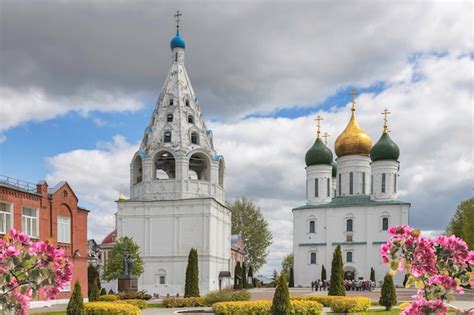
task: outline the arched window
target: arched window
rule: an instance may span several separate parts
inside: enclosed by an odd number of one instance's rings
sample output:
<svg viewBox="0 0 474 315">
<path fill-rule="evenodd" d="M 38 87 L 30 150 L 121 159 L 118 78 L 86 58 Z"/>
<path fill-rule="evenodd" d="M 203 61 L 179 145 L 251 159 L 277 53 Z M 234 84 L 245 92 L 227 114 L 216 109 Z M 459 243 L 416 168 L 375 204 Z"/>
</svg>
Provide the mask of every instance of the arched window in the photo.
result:
<svg viewBox="0 0 474 315">
<path fill-rule="evenodd" d="M 353 261 L 353 253 L 349 251 L 347 252 L 346 253 L 346 262 L 348 263 L 352 263 Z"/>
<path fill-rule="evenodd" d="M 195 153 L 190 157 L 189 162 L 189 166 L 188 175 L 190 179 L 204 180 L 209 181 L 210 179 L 210 167 L 208 157 L 201 153 Z"/>
<path fill-rule="evenodd" d="M 163 151 L 156 154 L 154 164 L 154 179 L 175 179 L 175 160 L 174 156 L 170 153 L 166 151 Z"/>
<path fill-rule="evenodd" d="M 164 142 L 167 143 L 171 142 L 171 139 L 172 135 L 171 131 L 166 131 L 164 134 Z"/>
<path fill-rule="evenodd" d="M 315 252 L 311 252 L 310 255 L 310 264 L 316 264 L 316 254 Z"/>
<path fill-rule="evenodd" d="M 191 143 L 194 144 L 199 144 L 199 137 L 197 133 L 198 132 L 192 132 L 191 135 Z"/>
<path fill-rule="evenodd" d="M 341 184 L 341 180 L 342 182 L 341 178 L 341 174 L 339 174 L 338 183 L 339 197 L 341 194 L 341 189 L 342 191 Z"/>
<path fill-rule="evenodd" d="M 133 163 L 133 183 L 136 184 L 142 182 L 143 176 L 142 164 L 142 160 L 141 156 L 137 155 Z"/>
<path fill-rule="evenodd" d="M 327 178 L 327 197 L 330 197 L 330 180 L 331 179 Z"/>
<path fill-rule="evenodd" d="M 186 100 L 185 103 L 185 105 L 189 107 L 190 105 L 189 100 Z"/>
<path fill-rule="evenodd" d="M 364 194 L 365 196 L 366 192 L 366 174 L 364 171 L 362 174 L 362 194 Z"/>
<path fill-rule="evenodd" d="M 319 197 L 319 181 L 317 177 L 315 180 L 315 197 Z"/>
<path fill-rule="evenodd" d="M 371 176 L 371 194 L 373 194 L 374 181 L 374 177 L 372 174 Z"/>
<path fill-rule="evenodd" d="M 188 123 L 194 124 L 194 117 L 192 115 L 188 115 Z"/>
<path fill-rule="evenodd" d="M 174 101 L 175 100 L 171 99 L 169 101 L 169 106 L 173 106 L 174 105 Z"/>
<path fill-rule="evenodd" d="M 65 189 L 63 192 L 63 197 L 66 198 L 67 198 L 68 194 L 68 193 Z"/>
<path fill-rule="evenodd" d="M 171 113 L 167 115 L 167 122 L 172 122 L 173 120 L 173 113 L 172 115 Z"/>
<path fill-rule="evenodd" d="M 346 232 L 352 232 L 353 230 L 353 219 L 347 219 L 346 222 Z"/>
<path fill-rule="evenodd" d="M 316 221 L 313 220 L 309 221 L 309 233 L 315 233 L 315 222 Z"/>
<path fill-rule="evenodd" d="M 388 217 L 384 217 L 383 219 L 382 217 L 382 229 L 383 231 L 387 231 L 389 226 L 389 219 Z"/>
<path fill-rule="evenodd" d="M 349 175 L 349 194 L 352 195 L 353 193 L 353 172 L 350 172 Z"/>
<path fill-rule="evenodd" d="M 163 269 L 159 269 L 156 275 L 157 279 L 157 284 L 161 285 L 165 285 L 166 283 L 166 271 Z"/>
<path fill-rule="evenodd" d="M 397 191 L 397 174 L 394 174 L 394 193 L 398 192 Z"/>
<path fill-rule="evenodd" d="M 178 60 L 178 54 L 176 51 L 175 56 L 175 62 L 179 61 Z"/>
<path fill-rule="evenodd" d="M 384 172 L 382 175 L 381 191 L 383 193 L 385 193 L 386 189 L 386 175 Z"/>
<path fill-rule="evenodd" d="M 222 157 L 221 157 L 219 161 L 218 181 L 218 184 L 222 187 L 224 187 L 224 167 L 225 169 L 224 163 Z"/>
</svg>

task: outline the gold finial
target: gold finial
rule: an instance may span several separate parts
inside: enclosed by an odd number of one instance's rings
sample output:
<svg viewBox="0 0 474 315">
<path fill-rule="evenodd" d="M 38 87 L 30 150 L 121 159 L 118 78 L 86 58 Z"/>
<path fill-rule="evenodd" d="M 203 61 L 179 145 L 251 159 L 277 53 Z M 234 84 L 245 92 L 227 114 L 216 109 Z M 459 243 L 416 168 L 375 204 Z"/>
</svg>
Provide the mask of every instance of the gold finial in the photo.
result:
<svg viewBox="0 0 474 315">
<path fill-rule="evenodd" d="M 324 140 L 326 147 L 328 143 L 328 137 L 330 136 L 326 131 L 323 135 L 323 138 L 326 140 Z"/>
<path fill-rule="evenodd" d="M 324 119 L 319 115 L 318 115 L 315 120 L 316 122 L 317 120 L 317 137 L 319 140 L 320 136 L 320 121 Z"/>
<path fill-rule="evenodd" d="M 177 30 L 179 30 L 180 24 L 182 13 L 180 13 L 179 9 L 178 11 L 177 9 L 176 14 L 174 14 L 174 15 L 176 22 L 176 26 Z"/>
<path fill-rule="evenodd" d="M 386 108 L 385 108 L 383 112 L 383 113 L 380 114 L 384 115 L 384 126 L 383 124 L 384 129 L 384 133 L 388 133 L 389 131 L 389 129 L 387 123 L 388 119 L 387 121 L 387 115 L 392 113 Z"/>
<path fill-rule="evenodd" d="M 122 201 L 126 200 L 126 196 L 123 193 L 124 186 L 122 183 L 120 186 L 120 192 L 118 197 L 118 201 Z"/>
<path fill-rule="evenodd" d="M 352 101 L 352 106 L 351 110 L 354 111 L 355 111 L 356 107 L 355 109 L 355 97 L 356 97 L 358 93 L 356 89 L 354 88 L 352 88 L 351 93 L 350 93 L 352 97 L 351 103 Z"/>
</svg>

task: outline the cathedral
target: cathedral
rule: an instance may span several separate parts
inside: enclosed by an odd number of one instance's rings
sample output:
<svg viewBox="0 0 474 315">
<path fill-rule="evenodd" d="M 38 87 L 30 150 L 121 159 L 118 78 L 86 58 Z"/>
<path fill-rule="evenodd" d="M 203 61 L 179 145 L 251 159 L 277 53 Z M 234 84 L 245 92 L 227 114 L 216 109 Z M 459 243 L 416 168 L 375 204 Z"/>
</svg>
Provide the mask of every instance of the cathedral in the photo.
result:
<svg viewBox="0 0 474 315">
<path fill-rule="evenodd" d="M 130 170 L 130 199 L 121 198 L 117 203 L 116 223 L 117 237 L 126 236 L 132 237 L 140 247 L 144 265 L 144 273 L 138 278 L 138 290 L 146 290 L 149 294 L 172 295 L 184 294 L 185 278 L 188 255 L 192 248 L 197 249 L 199 260 L 199 285 L 201 294 L 227 287 L 230 283 L 231 229 L 231 213 L 225 204 L 224 185 L 225 160 L 214 148 L 212 131 L 206 127 L 196 95 L 193 89 L 185 67 L 185 42 L 179 32 L 179 12 L 177 12 L 177 34 L 171 41 L 171 66 L 148 124 L 144 130 L 143 138 L 138 150 L 131 159 Z"/>
<path fill-rule="evenodd" d="M 306 204 L 293 209 L 293 244 L 295 285 L 307 287 L 313 281 L 321 278 L 321 269 L 324 264 L 329 278 L 333 253 L 337 245 L 341 246 L 345 279 L 369 279 L 371 267 L 375 270 L 376 282 L 381 281 L 390 268 L 382 263 L 379 254 L 380 245 L 386 242 L 389 237 L 387 231 L 390 226 L 408 224 L 409 203 L 398 200 L 399 148 L 389 135 L 386 109 L 382 136 L 373 147 L 371 138 L 358 124 L 356 117 L 355 91 L 353 90 L 351 117 L 345 129 L 338 137 L 335 143 L 336 162 L 333 161 L 333 154 L 323 141 L 320 134 L 320 119 L 318 115 L 318 127 L 316 140 L 305 156 L 306 168 Z M 394 278 L 395 283 L 401 285 L 404 276 L 400 274 Z"/>
</svg>

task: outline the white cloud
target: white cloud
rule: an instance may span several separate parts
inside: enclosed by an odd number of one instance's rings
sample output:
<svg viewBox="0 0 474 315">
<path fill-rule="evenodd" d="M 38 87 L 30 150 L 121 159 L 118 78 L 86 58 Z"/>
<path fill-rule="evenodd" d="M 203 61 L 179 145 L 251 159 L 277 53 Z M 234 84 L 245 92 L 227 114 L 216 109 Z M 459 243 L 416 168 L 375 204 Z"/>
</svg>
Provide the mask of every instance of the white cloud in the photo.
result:
<svg viewBox="0 0 474 315">
<path fill-rule="evenodd" d="M 0 143 L 2 143 L 6 141 L 7 139 L 7 137 L 5 135 L 1 134 L 0 135 Z"/>
<path fill-rule="evenodd" d="M 403 66 L 391 77 L 385 78 L 388 87 L 379 94 L 362 94 L 357 100 L 357 115 L 359 123 L 372 137 L 375 144 L 382 132 L 382 110 L 387 106 L 392 112 L 389 118 L 391 136 L 401 149 L 401 168 L 400 187 L 403 200 L 412 202 L 410 223 L 423 229 L 434 230 L 444 229 L 457 204 L 470 196 L 472 179 L 472 154 L 473 132 L 470 82 L 473 63 L 470 57 L 452 53 L 440 57 L 429 55 L 420 56 L 415 62 Z M 253 199 L 262 210 L 270 225 L 274 238 L 267 265 L 260 271 L 269 275 L 273 269 L 279 269 L 282 257 L 292 251 L 292 218 L 291 209 L 304 203 L 305 189 L 304 155 L 315 139 L 314 117 L 307 116 L 294 119 L 278 118 L 255 118 L 227 123 L 212 122 L 208 124 L 213 128 L 217 150 L 226 157 L 226 193 L 228 199 L 244 195 Z M 61 154 L 49 159 L 53 171 L 47 178 L 55 181 L 67 179 L 78 194 L 81 201 L 91 205 L 91 236 L 105 236 L 113 227 L 114 200 L 118 195 L 120 183 L 127 184 L 129 176 L 129 162 L 137 146 L 127 143 L 122 137 L 116 137 L 112 143 L 103 144 L 95 150 L 78 150 Z M 345 107 L 321 113 L 325 117 L 321 127 L 330 134 L 330 148 L 349 120 L 350 112 L 348 103 Z M 412 81 L 414 77 L 424 79 Z"/>
</svg>

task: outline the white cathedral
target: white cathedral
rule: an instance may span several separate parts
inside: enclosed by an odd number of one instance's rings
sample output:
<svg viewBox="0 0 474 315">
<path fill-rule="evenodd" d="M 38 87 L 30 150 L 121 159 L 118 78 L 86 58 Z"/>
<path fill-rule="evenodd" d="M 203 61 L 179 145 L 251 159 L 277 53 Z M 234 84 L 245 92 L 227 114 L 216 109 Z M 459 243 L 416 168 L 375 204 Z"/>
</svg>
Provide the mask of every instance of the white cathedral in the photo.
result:
<svg viewBox="0 0 474 315">
<path fill-rule="evenodd" d="M 345 279 L 370 279 L 370 269 L 374 268 L 377 282 L 383 279 L 389 268 L 381 262 L 379 251 L 380 245 L 386 242 L 389 237 L 387 231 L 390 226 L 408 224 L 409 204 L 398 199 L 399 149 L 388 133 L 386 110 L 384 127 L 382 136 L 373 147 L 371 139 L 359 125 L 355 116 L 356 106 L 353 94 L 351 119 L 345 129 L 335 141 L 336 164 L 333 160 L 333 154 L 320 137 L 319 121 L 316 141 L 306 154 L 306 204 L 293 209 L 293 245 L 295 286 L 310 286 L 310 282 L 321 279 L 322 264 L 326 267 L 328 280 L 330 275 L 333 253 L 337 245 L 341 246 L 344 267 Z M 399 275 L 394 278 L 396 284 L 401 284 L 403 276 Z"/>
<path fill-rule="evenodd" d="M 144 273 L 138 278 L 138 289 L 162 295 L 184 293 L 185 277 L 188 255 L 192 247 L 198 250 L 200 293 L 204 294 L 229 286 L 229 278 L 231 247 L 231 211 L 225 206 L 224 187 L 224 171 L 225 165 L 223 157 L 217 154 L 213 144 L 213 136 L 203 119 L 198 101 L 185 68 L 185 43 L 179 32 L 179 19 L 176 36 L 171 40 L 171 56 L 172 64 L 150 120 L 144 131 L 144 135 L 139 149 L 131 159 L 130 170 L 130 198 L 118 200 L 116 218 L 117 237 L 126 236 L 132 237 L 140 247 L 144 265 Z"/>
</svg>

